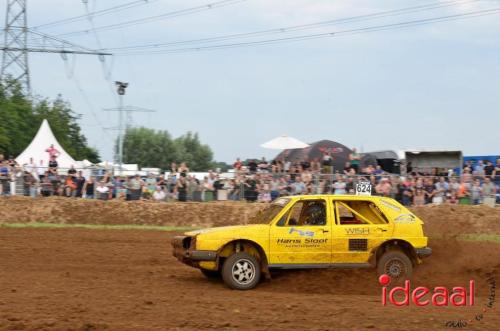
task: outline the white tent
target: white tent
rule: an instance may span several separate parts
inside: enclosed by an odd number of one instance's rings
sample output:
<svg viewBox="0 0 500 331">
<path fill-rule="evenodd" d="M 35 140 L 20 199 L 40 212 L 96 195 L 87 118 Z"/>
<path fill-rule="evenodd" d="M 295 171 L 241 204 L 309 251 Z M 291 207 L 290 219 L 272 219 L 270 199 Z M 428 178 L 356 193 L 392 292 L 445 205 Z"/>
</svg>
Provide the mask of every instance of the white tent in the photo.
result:
<svg viewBox="0 0 500 331">
<path fill-rule="evenodd" d="M 59 168 L 68 168 L 72 165 L 76 166 L 76 162 L 61 146 L 56 139 L 49 125 L 48 121 L 44 119 L 35 137 L 26 149 L 16 158 L 16 162 L 21 165 L 30 163 L 30 159 L 32 157 L 37 167 L 42 159 L 44 166 L 48 166 L 49 159 L 49 155 L 46 151 L 52 144 L 58 150 L 60 154 L 57 158 Z"/>
<path fill-rule="evenodd" d="M 282 149 L 280 150 L 293 149 L 304 148 L 309 147 L 309 145 L 299 140 L 292 137 L 290 137 L 286 135 L 281 136 L 273 139 L 261 145 L 261 147 L 269 149 Z"/>
</svg>

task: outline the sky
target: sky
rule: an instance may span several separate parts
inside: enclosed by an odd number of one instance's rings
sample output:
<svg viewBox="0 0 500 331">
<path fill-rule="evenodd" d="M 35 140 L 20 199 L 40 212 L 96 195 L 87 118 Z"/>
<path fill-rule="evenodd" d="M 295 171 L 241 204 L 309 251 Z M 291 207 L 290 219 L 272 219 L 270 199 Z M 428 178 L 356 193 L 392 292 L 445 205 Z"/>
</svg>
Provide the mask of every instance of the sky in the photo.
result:
<svg viewBox="0 0 500 331">
<path fill-rule="evenodd" d="M 97 148 L 103 159 L 112 160 L 113 140 L 116 136 L 118 113 L 103 110 L 117 106 L 113 84 L 115 80 L 130 82 L 124 104 L 155 110 L 155 113 L 132 113 L 131 124 L 169 131 L 174 138 L 189 131 L 198 132 L 202 141 L 212 147 L 216 161 L 232 162 L 236 157 L 247 158 L 274 157 L 279 151 L 262 149 L 261 144 L 279 135 L 286 134 L 309 143 L 324 139 L 333 140 L 364 151 L 417 149 L 438 150 L 462 150 L 465 155 L 500 154 L 500 18 L 499 14 L 399 29 L 258 46 L 164 54 L 145 53 L 130 55 L 116 53 L 103 64 L 96 56 L 79 55 L 64 61 L 58 54 L 30 54 L 29 60 L 33 90 L 36 95 L 53 99 L 60 94 L 81 117 L 79 122 L 90 145 Z M 37 30 L 91 49 L 117 47 L 188 40 L 294 26 L 428 4 L 443 4 L 449 1 L 363 0 L 246 0 L 232 5 L 114 30 L 66 36 L 62 34 L 91 28 L 88 19 Z M 499 8 L 499 0 L 460 1 L 449 7 L 288 33 L 218 42 L 214 43 L 243 42 L 345 30 Z M 212 0 L 151 0 L 146 5 L 94 18 L 95 27 L 147 17 L 216 2 Z M 28 25 L 32 27 L 85 13 L 84 0 L 28 0 Z M 86 0 L 89 11 L 100 10 L 134 0 Z"/>
</svg>

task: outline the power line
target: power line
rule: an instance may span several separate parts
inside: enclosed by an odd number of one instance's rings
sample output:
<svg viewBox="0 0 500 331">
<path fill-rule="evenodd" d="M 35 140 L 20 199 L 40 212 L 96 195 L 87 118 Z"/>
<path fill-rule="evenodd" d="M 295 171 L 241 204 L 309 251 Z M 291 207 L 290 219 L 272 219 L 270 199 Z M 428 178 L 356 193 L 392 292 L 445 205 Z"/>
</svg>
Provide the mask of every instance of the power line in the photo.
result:
<svg viewBox="0 0 500 331">
<path fill-rule="evenodd" d="M 144 5 L 149 5 L 160 0 L 137 0 L 135 1 L 129 2 L 125 4 L 115 6 L 97 11 L 94 11 L 87 14 L 81 15 L 59 20 L 38 25 L 32 28 L 35 29 L 42 29 L 64 24 L 67 24 L 79 21 L 85 20 L 87 17 L 87 15 L 91 15 L 93 17 L 98 17 L 110 14 Z"/>
<path fill-rule="evenodd" d="M 180 16 L 188 15 L 208 10 L 227 6 L 243 2 L 248 0 L 223 0 L 221 1 L 213 2 L 208 4 L 179 10 L 157 15 L 134 20 L 97 27 L 94 29 L 97 31 L 106 31 L 134 26 L 151 22 L 168 19 Z M 90 33 L 88 29 L 65 33 L 58 35 L 60 36 L 73 36 Z"/>
<path fill-rule="evenodd" d="M 394 23 L 345 30 L 322 33 L 304 35 L 255 41 L 205 46 L 180 48 L 154 51 L 143 51 L 115 53 L 117 55 L 142 55 L 180 53 L 233 48 L 275 44 L 289 42 L 309 40 L 329 37 L 350 35 L 405 28 L 442 22 L 451 21 L 486 16 L 500 13 L 500 8 L 491 9 L 452 15 Z"/>
<path fill-rule="evenodd" d="M 109 48 L 106 50 L 126 50 L 160 48 L 186 44 L 209 43 L 218 41 L 222 41 L 234 39 L 265 36 L 265 35 L 280 34 L 318 28 L 334 25 L 359 22 L 394 16 L 414 13 L 424 11 L 437 9 L 468 3 L 477 2 L 483 0 L 456 0 L 439 3 L 435 3 L 385 11 L 369 14 L 337 19 L 305 24 L 263 30 L 251 32 L 232 34 L 214 37 L 170 42 L 147 44 L 132 46 L 128 46 Z"/>
</svg>

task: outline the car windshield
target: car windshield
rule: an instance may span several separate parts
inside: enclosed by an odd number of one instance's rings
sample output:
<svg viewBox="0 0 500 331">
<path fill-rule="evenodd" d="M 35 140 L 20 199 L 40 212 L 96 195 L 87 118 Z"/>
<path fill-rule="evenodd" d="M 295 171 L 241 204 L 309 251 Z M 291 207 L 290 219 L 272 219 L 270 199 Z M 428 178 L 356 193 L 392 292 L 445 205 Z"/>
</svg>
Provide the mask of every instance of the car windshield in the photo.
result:
<svg viewBox="0 0 500 331">
<path fill-rule="evenodd" d="M 290 199 L 280 198 L 275 201 L 270 205 L 266 208 L 258 212 L 250 221 L 251 224 L 267 224 L 273 220 L 283 209 L 288 203 Z"/>
</svg>

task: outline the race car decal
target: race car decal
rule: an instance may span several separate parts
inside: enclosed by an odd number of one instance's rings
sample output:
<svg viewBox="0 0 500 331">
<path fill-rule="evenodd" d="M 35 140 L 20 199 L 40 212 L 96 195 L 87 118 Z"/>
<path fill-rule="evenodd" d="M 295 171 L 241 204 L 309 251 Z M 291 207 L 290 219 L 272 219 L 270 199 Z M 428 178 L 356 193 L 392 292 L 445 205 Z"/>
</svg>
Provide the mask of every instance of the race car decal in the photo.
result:
<svg viewBox="0 0 500 331">
<path fill-rule="evenodd" d="M 368 228 L 346 228 L 345 231 L 347 235 L 369 235 L 370 231 L 370 229 Z"/>
<path fill-rule="evenodd" d="M 401 208 L 396 205 L 393 204 L 385 200 L 380 200 L 381 204 L 395 211 L 400 212 L 401 212 Z"/>
<path fill-rule="evenodd" d="M 309 231 L 297 229 L 293 227 L 291 227 L 289 231 L 289 234 L 297 233 L 298 234 L 301 236 L 314 237 L 314 233 L 315 234 L 313 231 Z"/>
<path fill-rule="evenodd" d="M 415 216 L 411 214 L 407 213 L 406 214 L 402 214 L 395 218 L 394 221 L 394 222 L 403 223 L 410 223 L 415 222 Z"/>
</svg>

